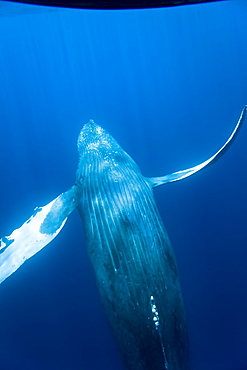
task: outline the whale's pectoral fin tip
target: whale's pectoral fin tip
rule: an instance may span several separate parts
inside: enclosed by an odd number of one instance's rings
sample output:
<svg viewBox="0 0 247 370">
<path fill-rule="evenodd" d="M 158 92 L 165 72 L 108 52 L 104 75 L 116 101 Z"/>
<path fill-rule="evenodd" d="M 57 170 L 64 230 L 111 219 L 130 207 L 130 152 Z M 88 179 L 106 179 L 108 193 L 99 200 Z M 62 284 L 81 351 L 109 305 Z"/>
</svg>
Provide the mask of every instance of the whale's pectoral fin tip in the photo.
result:
<svg viewBox="0 0 247 370">
<path fill-rule="evenodd" d="M 14 230 L 11 235 L 0 239 L 0 283 L 3 281 L 20 267 L 26 259 L 30 258 L 52 241 L 56 237 L 63 227 L 70 213 L 78 206 L 79 200 L 79 193 L 77 187 L 75 185 L 66 192 L 60 195 L 44 207 L 35 208 L 34 214 L 19 228 Z"/>
<path fill-rule="evenodd" d="M 160 185 L 181 180 L 192 175 L 200 170 L 205 168 L 217 161 L 229 148 L 232 144 L 238 134 L 246 116 L 247 109 L 247 105 L 245 105 L 242 111 L 239 119 L 235 127 L 227 141 L 225 143 L 214 155 L 204 162 L 194 167 L 190 168 L 186 170 L 179 171 L 162 177 L 158 177 L 148 178 L 151 183 L 153 187 L 159 186 Z"/>
</svg>

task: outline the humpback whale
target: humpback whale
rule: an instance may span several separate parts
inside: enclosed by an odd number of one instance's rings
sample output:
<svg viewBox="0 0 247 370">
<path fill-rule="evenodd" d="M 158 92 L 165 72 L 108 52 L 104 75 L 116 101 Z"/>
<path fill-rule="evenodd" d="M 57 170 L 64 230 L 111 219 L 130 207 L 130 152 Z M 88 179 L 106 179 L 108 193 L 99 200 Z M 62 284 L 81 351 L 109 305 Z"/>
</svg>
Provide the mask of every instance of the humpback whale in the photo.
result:
<svg viewBox="0 0 247 370">
<path fill-rule="evenodd" d="M 176 262 L 170 241 L 158 211 L 153 194 L 153 187 L 183 179 L 211 165 L 225 153 L 234 141 L 245 119 L 247 106 L 245 106 L 231 135 L 222 147 L 211 157 L 199 165 L 161 177 L 148 178 L 143 176 L 134 160 L 122 149 L 115 139 L 102 128 L 91 120 L 81 129 L 78 140 L 79 163 L 75 183 L 69 190 L 61 194 L 45 206 L 36 208 L 33 214 L 22 226 L 0 240 L 0 283 L 13 273 L 28 259 L 48 244 L 59 234 L 71 212 L 78 208 L 84 227 L 86 237 L 88 254 L 94 271 L 99 292 L 105 312 L 111 325 L 123 357 L 127 370 L 189 370 L 187 330 L 185 314 Z"/>
</svg>

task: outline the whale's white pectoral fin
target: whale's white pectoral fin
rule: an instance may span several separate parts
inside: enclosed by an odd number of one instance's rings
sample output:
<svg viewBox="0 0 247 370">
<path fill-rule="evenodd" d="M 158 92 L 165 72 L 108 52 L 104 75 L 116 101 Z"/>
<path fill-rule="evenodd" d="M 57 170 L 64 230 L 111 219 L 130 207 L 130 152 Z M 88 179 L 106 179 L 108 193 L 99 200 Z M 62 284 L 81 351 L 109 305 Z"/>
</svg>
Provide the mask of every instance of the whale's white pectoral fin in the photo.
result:
<svg viewBox="0 0 247 370">
<path fill-rule="evenodd" d="M 246 115 L 247 109 L 247 104 L 242 111 L 239 119 L 232 133 L 228 139 L 222 147 L 213 156 L 204 162 L 194 167 L 190 168 L 186 170 L 179 171 L 162 177 L 157 177 L 149 178 L 154 188 L 155 187 L 164 184 L 176 181 L 181 180 L 192 175 L 202 169 L 212 164 L 218 160 L 229 148 L 233 142 L 239 132 L 240 129 L 244 121 Z"/>
<path fill-rule="evenodd" d="M 48 244 L 56 237 L 63 227 L 69 215 L 78 205 L 80 196 L 77 186 L 75 184 L 66 192 L 60 195 L 44 207 L 36 208 L 34 214 L 19 228 L 13 231 L 11 235 L 0 239 L 0 283 L 3 281 L 14 272 L 29 258 L 35 254 Z"/>
</svg>

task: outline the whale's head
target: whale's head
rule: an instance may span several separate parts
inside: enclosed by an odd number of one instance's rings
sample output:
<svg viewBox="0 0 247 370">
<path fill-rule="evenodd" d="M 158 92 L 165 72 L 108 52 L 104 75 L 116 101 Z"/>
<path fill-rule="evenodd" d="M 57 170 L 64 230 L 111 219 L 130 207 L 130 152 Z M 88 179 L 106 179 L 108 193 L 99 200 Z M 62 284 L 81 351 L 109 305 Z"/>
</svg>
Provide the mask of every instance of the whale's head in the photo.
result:
<svg viewBox="0 0 247 370">
<path fill-rule="evenodd" d="M 79 177 L 86 176 L 91 173 L 95 173 L 102 174 L 102 172 L 107 173 L 115 173 L 119 170 L 127 170 L 127 168 L 139 172 L 139 168 L 129 155 L 123 150 L 117 142 L 108 132 L 98 125 L 91 119 L 87 124 L 84 125 L 79 135 L 77 144 L 79 155 L 79 165 L 77 174 Z"/>
<path fill-rule="evenodd" d="M 119 152 L 123 151 L 115 139 L 105 130 L 94 122 L 95 121 L 91 120 L 86 124 L 84 125 L 79 135 L 77 144 L 80 157 L 86 153 L 92 152 L 96 153 L 97 152 L 103 155 L 112 154 L 112 151 L 116 151 Z"/>
</svg>

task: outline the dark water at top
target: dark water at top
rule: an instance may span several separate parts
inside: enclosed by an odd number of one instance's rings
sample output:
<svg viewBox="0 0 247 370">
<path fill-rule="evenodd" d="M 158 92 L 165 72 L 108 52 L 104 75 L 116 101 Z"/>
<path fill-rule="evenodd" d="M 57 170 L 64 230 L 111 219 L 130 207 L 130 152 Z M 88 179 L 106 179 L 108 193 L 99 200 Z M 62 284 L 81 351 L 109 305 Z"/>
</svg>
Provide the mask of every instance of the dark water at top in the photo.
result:
<svg viewBox="0 0 247 370">
<path fill-rule="evenodd" d="M 0 124 L 1 152 L 0 235 L 8 235 L 31 215 L 33 208 L 46 204 L 73 184 L 77 165 L 76 141 L 80 128 L 91 118 L 110 132 L 136 161 L 146 176 L 157 176 L 193 166 L 205 160 L 217 150 L 229 136 L 247 99 L 247 5 L 240 1 L 224 1 L 217 3 L 162 9 L 127 11 L 96 11 L 53 9 L 13 4 L 0 3 Z M 247 370 L 247 294 L 247 239 L 246 235 L 247 181 L 247 123 L 231 149 L 212 167 L 186 180 L 155 189 L 158 205 L 176 253 L 189 325 L 191 357 L 191 370 Z M 76 211 L 59 236 L 0 286 L 0 370 L 122 370 L 121 361 L 101 306 L 86 253 L 81 221 Z"/>
</svg>

